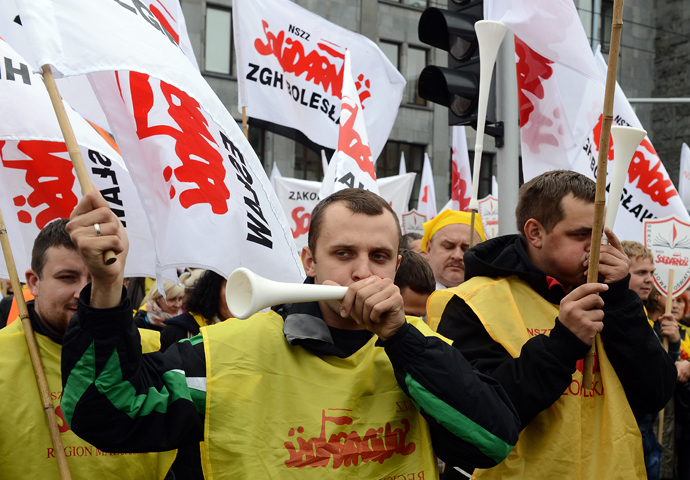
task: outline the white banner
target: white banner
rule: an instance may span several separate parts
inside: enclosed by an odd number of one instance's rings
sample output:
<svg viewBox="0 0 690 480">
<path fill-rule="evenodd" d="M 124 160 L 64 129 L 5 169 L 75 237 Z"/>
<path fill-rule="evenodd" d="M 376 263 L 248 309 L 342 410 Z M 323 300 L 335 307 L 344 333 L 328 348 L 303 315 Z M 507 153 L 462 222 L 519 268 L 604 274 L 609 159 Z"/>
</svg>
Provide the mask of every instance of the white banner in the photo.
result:
<svg viewBox="0 0 690 480">
<path fill-rule="evenodd" d="M 365 114 L 366 127 L 370 134 L 372 158 L 377 159 L 390 133 L 402 98 L 405 80 L 374 42 L 363 36 L 338 26 L 287 0 L 240 1 L 233 0 L 233 23 L 239 87 L 239 107 L 247 107 L 247 116 L 294 128 L 303 133 L 312 141 L 325 147 L 336 149 L 338 142 L 338 121 L 340 113 L 342 74 L 346 48 L 352 55 L 352 73 Z"/>
<path fill-rule="evenodd" d="M 5 74 L 0 86 L 0 94 L 3 98 L 0 119 L 0 205 L 7 228 L 19 276 L 23 282 L 25 272 L 30 266 L 31 250 L 35 237 L 46 224 L 57 218 L 68 218 L 81 196 L 81 191 L 49 97 L 41 77 L 31 72 L 26 61 L 6 43 L 0 39 L 0 54 L 5 60 Z M 155 274 L 155 255 L 151 233 L 140 201 L 129 174 L 119 154 L 82 117 L 65 105 L 87 170 L 94 186 L 99 189 L 127 230 L 131 246 L 130 255 L 124 272 L 128 276 L 150 276 Z M 9 278 L 4 260 L 0 260 L 0 277 Z"/>
<path fill-rule="evenodd" d="M 275 178 L 276 184 L 276 193 L 286 215 L 298 251 L 307 246 L 308 234 L 312 210 L 319 201 L 319 193 L 321 186 L 321 182 L 311 181 L 285 177 Z M 412 188 L 416 174 L 411 172 L 406 174 L 382 178 L 377 180 L 380 196 L 390 204 L 402 225 L 402 214 L 407 211 Z"/>
<path fill-rule="evenodd" d="M 465 128 L 464 126 L 452 126 L 452 188 L 451 195 L 452 209 L 455 210 L 463 211 L 468 209 L 472 194 L 472 182 Z"/>
<path fill-rule="evenodd" d="M 237 267 L 246 266 L 260 275 L 279 281 L 299 281 L 304 274 L 284 215 L 261 164 L 234 120 L 209 86 L 186 57 L 171 35 L 141 2 L 96 2 L 85 0 L 21 0 L 18 5 L 34 56 L 39 64 L 50 64 L 62 75 L 88 74 L 136 185 L 154 237 L 159 271 L 187 266 L 211 269 L 226 277 Z"/>
<path fill-rule="evenodd" d="M 674 215 L 681 220 L 690 222 L 690 217 L 677 192 L 664 166 L 656 152 L 649 138 L 645 137 L 634 154 L 625 183 L 613 231 L 622 240 L 633 240 L 643 243 L 643 223 L 645 219 Z M 602 119 L 601 115 L 585 142 L 581 152 L 572 165 L 572 169 L 595 179 Z M 616 84 L 613 113 L 613 124 L 644 129 L 621 88 Z M 607 66 L 603 57 L 599 52 L 596 56 L 602 78 L 605 78 Z M 613 158 L 613 141 L 610 137 L 608 158 L 610 163 Z M 607 186 L 610 182 L 612 166 L 609 162 L 607 169 Z"/>
<path fill-rule="evenodd" d="M 681 149 L 680 165 L 678 187 L 678 192 L 683 203 L 686 209 L 690 209 L 690 147 L 684 142 Z"/>
<path fill-rule="evenodd" d="M 643 225 L 644 233 L 644 244 L 652 253 L 654 257 L 654 283 L 659 292 L 664 296 L 668 296 L 670 291 L 672 297 L 676 297 L 686 290 L 690 282 L 690 224 L 675 217 L 671 216 L 663 219 L 645 220 Z M 672 286 L 670 281 L 670 270 L 673 270 Z"/>
<path fill-rule="evenodd" d="M 435 189 L 430 159 L 425 152 L 419 192 L 418 205 L 416 210 L 428 220 L 433 219 L 437 214 Z"/>
</svg>

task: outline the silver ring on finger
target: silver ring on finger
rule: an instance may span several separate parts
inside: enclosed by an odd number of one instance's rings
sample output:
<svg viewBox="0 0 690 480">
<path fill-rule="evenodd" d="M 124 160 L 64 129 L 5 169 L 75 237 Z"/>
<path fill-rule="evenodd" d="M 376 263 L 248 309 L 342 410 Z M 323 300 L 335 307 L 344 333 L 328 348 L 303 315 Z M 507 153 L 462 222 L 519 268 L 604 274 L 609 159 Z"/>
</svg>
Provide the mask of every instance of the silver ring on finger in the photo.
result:
<svg viewBox="0 0 690 480">
<path fill-rule="evenodd" d="M 101 231 L 99 223 L 94 223 L 94 225 L 93 225 L 95 229 L 96 233 L 97 236 L 101 236 Z"/>
</svg>

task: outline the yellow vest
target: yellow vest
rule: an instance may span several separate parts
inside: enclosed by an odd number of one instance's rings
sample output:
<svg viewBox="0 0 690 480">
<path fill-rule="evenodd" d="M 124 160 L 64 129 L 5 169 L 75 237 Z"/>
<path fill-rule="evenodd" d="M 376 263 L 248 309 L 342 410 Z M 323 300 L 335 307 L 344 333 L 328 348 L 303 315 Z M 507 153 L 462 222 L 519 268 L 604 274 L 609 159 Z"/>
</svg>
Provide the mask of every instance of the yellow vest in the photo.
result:
<svg viewBox="0 0 690 480">
<path fill-rule="evenodd" d="M 597 336 L 596 343 L 597 356 L 592 391 L 582 389 L 582 360 L 578 364 L 571 383 L 558 401 L 542 412 L 521 432 L 516 446 L 502 463 L 492 469 L 475 471 L 474 478 L 507 479 L 621 479 L 646 478 L 642 446 L 641 435 L 621 384 L 607 357 L 601 339 Z M 491 337 L 503 346 L 513 358 L 519 357 L 522 346 L 532 337 L 541 334 L 549 335 L 560 307 L 550 303 L 540 296 L 525 282 L 514 276 L 506 278 L 475 277 L 457 287 L 435 292 L 429 302 L 429 317 L 437 325 L 448 301 L 455 295 L 461 297 L 477 315 Z"/>
<path fill-rule="evenodd" d="M 382 348 L 374 346 L 376 335 L 351 357 L 317 356 L 298 346 L 291 346 L 282 334 L 283 320 L 276 312 L 255 315 L 247 320 L 223 323 L 203 328 L 207 371 L 207 391 L 204 442 L 202 460 L 206 480 L 271 478 L 286 479 L 353 479 L 408 478 L 432 480 L 438 478 L 437 461 L 433 451 L 427 423 L 397 385 L 390 361 Z M 426 335 L 435 335 L 419 318 L 407 320 Z"/>
<path fill-rule="evenodd" d="M 60 478 L 54 451 L 42 406 L 21 322 L 16 322 L 0 331 L 0 479 L 55 479 Z M 111 454 L 103 452 L 75 435 L 65 422 L 60 406 L 62 387 L 60 364 L 61 356 L 61 346 L 43 335 L 35 334 L 38 344 L 59 426 L 63 445 L 72 479 L 104 480 L 109 479 L 163 479 L 175 458 L 176 452 L 136 454 Z M 158 332 L 140 330 L 143 350 L 147 352 L 158 350 L 160 345 Z"/>
</svg>

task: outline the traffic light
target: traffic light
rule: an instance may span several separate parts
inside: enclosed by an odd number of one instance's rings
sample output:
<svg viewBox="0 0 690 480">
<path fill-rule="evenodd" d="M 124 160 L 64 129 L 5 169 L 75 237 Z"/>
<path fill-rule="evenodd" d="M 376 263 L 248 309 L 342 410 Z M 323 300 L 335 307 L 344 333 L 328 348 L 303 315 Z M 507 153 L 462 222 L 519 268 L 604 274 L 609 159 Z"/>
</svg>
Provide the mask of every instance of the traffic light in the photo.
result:
<svg viewBox="0 0 690 480">
<path fill-rule="evenodd" d="M 483 0 L 449 0 L 449 11 L 432 7 L 426 9 L 421 16 L 418 27 L 418 37 L 423 43 L 448 51 L 448 68 L 431 65 L 424 68 L 419 77 L 418 86 L 419 95 L 426 100 L 449 107 L 449 125 L 470 125 L 476 128 L 479 91 L 480 64 L 478 43 L 474 27 L 475 22 L 483 19 Z M 495 109 L 494 80 L 492 84 L 487 111 L 487 122 L 486 133 L 495 136 L 499 135 L 500 130 L 490 125 L 496 122 Z"/>
</svg>

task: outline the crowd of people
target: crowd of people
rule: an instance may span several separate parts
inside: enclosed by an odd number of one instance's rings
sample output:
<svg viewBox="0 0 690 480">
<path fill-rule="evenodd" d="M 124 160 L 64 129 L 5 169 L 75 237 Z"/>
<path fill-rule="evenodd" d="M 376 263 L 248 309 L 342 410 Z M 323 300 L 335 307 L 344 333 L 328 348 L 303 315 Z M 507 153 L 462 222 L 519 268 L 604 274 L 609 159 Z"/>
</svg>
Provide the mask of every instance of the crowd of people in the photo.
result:
<svg viewBox="0 0 690 480">
<path fill-rule="evenodd" d="M 124 228 L 97 191 L 85 195 L 70 218 L 49 223 L 36 238 L 26 282 L 30 318 L 40 348 L 72 478 L 230 479 L 241 478 L 332 478 L 413 479 L 498 478 L 543 479 L 636 478 L 690 480 L 690 294 L 673 298 L 671 313 L 665 313 L 665 298 L 653 288 L 653 254 L 638 242 L 620 241 L 609 228 L 600 252 L 598 283 L 586 283 L 594 212 L 594 182 L 575 172 L 554 170 L 523 184 L 515 214 L 519 234 L 486 239 L 479 216 L 448 209 L 424 224 L 424 234 L 402 234 L 397 217 L 385 200 L 362 189 L 345 189 L 326 198 L 312 212 L 308 244 L 301 253 L 307 283 L 348 286 L 344 299 L 277 305 L 246 320 L 234 320 L 226 302 L 226 279 L 211 270 L 190 270 L 160 290 L 153 280 L 123 278 L 129 245 Z M 0 300 L 0 370 L 0 409 L 0 478 L 58 478 L 58 469 L 12 295 Z M 584 359 L 593 350 L 595 358 L 591 388 L 584 384 Z M 101 254 L 115 251 L 119 260 L 106 266 Z"/>
</svg>

